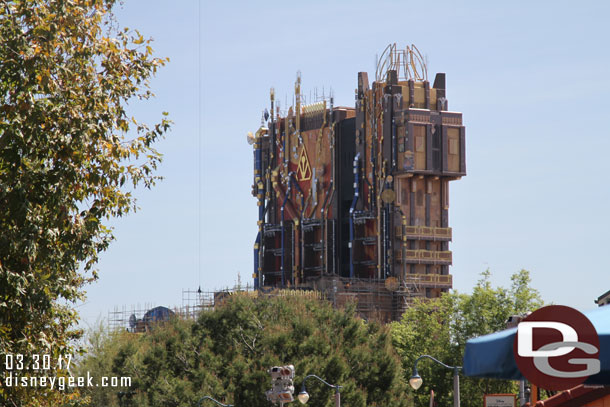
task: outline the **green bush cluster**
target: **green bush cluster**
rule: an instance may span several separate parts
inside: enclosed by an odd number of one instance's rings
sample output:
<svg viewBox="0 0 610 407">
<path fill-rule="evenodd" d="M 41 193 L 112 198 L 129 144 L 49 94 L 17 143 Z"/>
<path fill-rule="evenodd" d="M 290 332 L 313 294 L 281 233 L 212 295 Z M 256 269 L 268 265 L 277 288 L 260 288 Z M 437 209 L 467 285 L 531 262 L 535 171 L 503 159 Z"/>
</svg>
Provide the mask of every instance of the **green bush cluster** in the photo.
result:
<svg viewBox="0 0 610 407">
<path fill-rule="evenodd" d="M 271 366 L 293 364 L 296 370 L 295 390 L 300 392 L 300 385 L 306 374 L 316 374 L 331 383 L 342 385 L 342 405 L 354 407 L 383 406 L 400 407 L 409 405 L 409 394 L 399 360 L 392 346 L 389 327 L 372 322 L 366 322 L 355 315 L 354 307 L 337 310 L 324 301 L 296 297 L 254 298 L 244 295 L 234 295 L 214 310 L 205 312 L 195 321 L 177 319 L 157 325 L 146 334 L 116 333 L 104 338 L 99 332 L 93 336 L 90 354 L 81 364 L 80 369 L 98 375 L 132 376 L 133 406 L 195 406 L 202 396 L 210 395 L 219 400 L 236 406 L 269 407 L 264 392 L 270 388 L 270 377 L 267 371 Z M 312 406 L 334 406 L 334 390 L 312 379 L 306 383 Z M 90 388 L 88 394 L 95 406 L 119 406 L 117 394 L 121 389 Z"/>
</svg>

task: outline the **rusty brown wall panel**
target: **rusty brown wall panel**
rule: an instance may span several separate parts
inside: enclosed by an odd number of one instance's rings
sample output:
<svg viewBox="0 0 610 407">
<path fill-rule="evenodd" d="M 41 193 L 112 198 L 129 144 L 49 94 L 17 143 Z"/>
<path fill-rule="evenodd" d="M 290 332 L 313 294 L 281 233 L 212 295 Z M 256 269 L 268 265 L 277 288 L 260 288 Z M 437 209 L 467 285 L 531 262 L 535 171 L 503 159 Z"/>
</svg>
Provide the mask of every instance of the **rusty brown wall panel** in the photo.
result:
<svg viewBox="0 0 610 407">
<path fill-rule="evenodd" d="M 424 81 L 425 99 L 425 109 L 430 109 L 430 85 L 428 81 Z"/>
<path fill-rule="evenodd" d="M 421 86 L 415 86 L 414 89 L 415 102 L 414 107 L 421 109 L 425 109 L 425 89 Z"/>
<path fill-rule="evenodd" d="M 464 176 L 466 173 L 466 156 L 465 143 L 466 145 L 465 138 L 465 127 L 463 126 L 461 127 L 460 128 L 460 171 Z"/>
<path fill-rule="evenodd" d="M 415 105 L 415 97 L 414 86 L 414 82 L 413 80 L 409 80 L 408 82 L 409 94 L 409 107 L 414 107 Z"/>
<path fill-rule="evenodd" d="M 436 112 L 430 112 L 431 132 L 431 140 L 427 147 L 430 149 L 431 159 L 431 164 L 428 168 L 428 170 L 432 171 L 436 174 L 442 174 L 442 153 L 444 149 L 442 141 L 442 119 L 440 115 Z"/>
<path fill-rule="evenodd" d="M 416 186 L 415 201 L 415 225 L 419 225 L 421 226 L 425 225 L 426 216 L 425 209 L 425 180 L 421 178 L 415 178 L 414 182 Z"/>
<path fill-rule="evenodd" d="M 415 163 L 414 167 L 416 171 L 417 170 L 423 171 L 426 170 L 426 152 L 427 148 L 426 143 L 427 138 L 426 135 L 426 125 L 419 124 L 413 126 L 414 133 L 413 135 L 415 147 L 414 149 Z"/>
<path fill-rule="evenodd" d="M 404 207 L 403 212 L 408 218 L 408 207 L 410 203 L 409 200 L 409 188 L 408 179 L 402 177 L 399 181 L 398 194 L 396 195 L 400 195 L 400 202 L 405 208 Z"/>
<path fill-rule="evenodd" d="M 441 227 L 442 210 L 441 199 L 441 179 L 435 179 L 431 181 L 432 185 L 431 205 L 430 226 L 435 227 Z"/>
<path fill-rule="evenodd" d="M 425 168 L 428 172 L 433 170 L 433 165 L 432 161 L 433 157 L 433 148 L 432 131 L 433 125 L 431 124 L 427 124 L 426 127 L 426 164 Z"/>
<path fill-rule="evenodd" d="M 441 177 L 440 182 L 440 190 L 441 212 L 441 227 L 448 227 L 448 205 L 445 204 L 448 203 L 448 196 L 446 196 L 449 192 L 449 183 L 447 179 L 442 179 Z"/>
<path fill-rule="evenodd" d="M 431 204 L 431 194 L 427 193 L 425 195 L 425 225 L 430 227 L 431 209 L 432 211 Z"/>
<path fill-rule="evenodd" d="M 443 147 L 442 152 L 442 171 L 444 172 L 448 172 L 448 139 L 447 128 L 446 126 L 442 126 L 442 143 Z"/>
<path fill-rule="evenodd" d="M 415 225 L 415 193 L 414 180 L 413 178 L 409 178 L 409 192 L 410 190 L 409 199 L 409 206 L 408 225 L 411 226 Z"/>
<path fill-rule="evenodd" d="M 415 139 L 414 125 L 410 122 L 409 121 L 407 125 L 406 144 L 406 151 L 411 151 L 413 154 L 415 151 L 415 142 L 414 137 Z"/>
<path fill-rule="evenodd" d="M 401 125 L 396 127 L 396 136 L 397 140 L 396 144 L 397 152 L 396 150 L 397 163 L 397 167 L 398 171 L 402 171 L 406 169 L 405 165 L 406 137 L 406 131 L 405 126 Z"/>
<path fill-rule="evenodd" d="M 448 159 L 447 168 L 450 173 L 459 173 L 461 169 L 460 166 L 460 154 L 461 150 L 460 145 L 460 128 L 454 127 L 452 126 L 447 128 L 447 134 L 448 142 L 447 146 L 448 152 Z"/>
</svg>

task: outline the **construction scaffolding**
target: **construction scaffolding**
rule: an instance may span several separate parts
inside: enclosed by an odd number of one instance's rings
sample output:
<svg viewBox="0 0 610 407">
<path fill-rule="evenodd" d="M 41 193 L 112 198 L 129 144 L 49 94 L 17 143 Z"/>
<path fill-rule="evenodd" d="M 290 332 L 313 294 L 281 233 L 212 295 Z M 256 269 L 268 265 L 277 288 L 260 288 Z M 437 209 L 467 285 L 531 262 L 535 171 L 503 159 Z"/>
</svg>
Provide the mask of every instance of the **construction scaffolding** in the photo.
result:
<svg viewBox="0 0 610 407">
<path fill-rule="evenodd" d="M 200 287 L 196 290 L 186 289 L 182 290 L 182 302 L 181 306 L 168 307 L 160 307 L 153 303 L 146 303 L 137 305 L 117 307 L 108 312 L 108 328 L 113 331 L 116 330 L 126 330 L 130 332 L 142 332 L 146 330 L 150 323 L 164 318 L 159 318 L 159 312 L 151 313 L 153 310 L 162 309 L 167 310 L 164 315 L 176 316 L 185 319 L 196 319 L 202 312 L 213 309 L 215 305 L 219 304 L 224 298 L 235 293 L 244 292 L 254 292 L 252 285 L 246 285 L 214 291 L 202 291 Z"/>
<path fill-rule="evenodd" d="M 155 307 L 155 303 L 146 303 L 142 304 L 133 305 L 130 307 L 124 305 L 120 308 L 115 306 L 113 310 L 108 312 L 108 327 L 111 331 L 120 330 L 131 330 L 130 321 L 131 320 L 131 325 L 135 325 L 133 321 L 142 320 L 147 311 Z"/>
<path fill-rule="evenodd" d="M 353 279 L 341 277 L 329 276 L 311 280 L 307 283 L 314 291 L 319 293 L 319 298 L 326 298 L 336 307 L 340 308 L 345 306 L 349 303 L 355 304 L 357 313 L 364 319 L 374 319 L 378 321 L 387 322 L 398 320 L 404 311 L 417 299 L 427 297 L 426 289 L 446 289 L 452 287 L 452 275 L 418 274 L 407 274 L 405 279 L 401 281 L 392 277 L 383 280 L 373 279 Z"/>
<path fill-rule="evenodd" d="M 446 289 L 452 286 L 452 275 L 424 274 L 407 274 L 405 279 L 401 280 L 392 277 L 380 280 L 376 279 L 353 279 L 335 276 L 327 276 L 308 280 L 298 287 L 280 288 L 265 287 L 256 290 L 250 285 L 240 286 L 213 291 L 182 289 L 182 306 L 168 307 L 157 306 L 153 303 L 144 303 L 144 305 L 115 307 L 113 311 L 108 311 L 108 326 L 110 330 L 125 330 L 131 332 L 144 332 L 150 328 L 150 324 L 168 319 L 173 316 L 185 319 L 195 319 L 203 312 L 211 310 L 235 294 L 243 294 L 253 297 L 304 297 L 329 301 L 338 309 L 353 303 L 358 315 L 365 319 L 373 319 L 385 322 L 399 319 L 402 314 L 416 298 L 426 298 L 426 289 Z"/>
</svg>

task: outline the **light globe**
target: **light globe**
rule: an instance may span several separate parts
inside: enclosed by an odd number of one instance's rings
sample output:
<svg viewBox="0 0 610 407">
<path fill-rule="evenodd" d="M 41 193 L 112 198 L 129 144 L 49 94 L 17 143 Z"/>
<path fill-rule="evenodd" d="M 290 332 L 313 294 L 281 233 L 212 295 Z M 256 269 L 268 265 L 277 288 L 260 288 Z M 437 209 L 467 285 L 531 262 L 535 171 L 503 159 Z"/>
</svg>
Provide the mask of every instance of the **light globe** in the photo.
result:
<svg viewBox="0 0 610 407">
<path fill-rule="evenodd" d="M 301 404 L 305 404 L 307 403 L 309 399 L 309 394 L 305 391 L 303 391 L 299 393 L 297 397 L 299 401 Z"/>
<path fill-rule="evenodd" d="M 422 378 L 418 375 L 414 375 L 416 376 L 412 376 L 409 381 L 410 386 L 415 390 L 417 390 L 422 386 L 423 382 Z"/>
</svg>

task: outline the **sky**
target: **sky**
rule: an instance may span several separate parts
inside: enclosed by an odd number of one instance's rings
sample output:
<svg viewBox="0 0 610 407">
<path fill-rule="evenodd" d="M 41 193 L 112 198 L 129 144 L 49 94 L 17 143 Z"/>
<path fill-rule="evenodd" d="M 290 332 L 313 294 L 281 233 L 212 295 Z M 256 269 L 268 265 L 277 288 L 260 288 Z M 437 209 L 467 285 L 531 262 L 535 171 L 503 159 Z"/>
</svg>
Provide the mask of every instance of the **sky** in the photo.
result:
<svg viewBox="0 0 610 407">
<path fill-rule="evenodd" d="M 127 0 L 116 11 L 117 22 L 154 39 L 155 55 L 171 59 L 151 82 L 155 100 L 130 104 L 129 111 L 143 121 L 156 122 L 166 110 L 174 122 L 171 132 L 156 146 L 165 156 L 158 173 L 165 179 L 151 190 L 136 190 L 140 211 L 112 221 L 116 240 L 99 260 L 99 281 L 87 287 L 88 300 L 78 306 L 84 324 L 92 325 L 116 307 L 181 306 L 183 289 L 210 291 L 233 286 L 240 277 L 242 284 L 252 283 L 252 249 L 257 230 L 257 206 L 252 194 L 252 148 L 246 141 L 246 132 L 258 129 L 262 112 L 269 104 L 269 87 L 274 87 L 281 104 L 291 98 L 297 71 L 302 71 L 302 93 L 332 89 L 336 105 L 353 106 L 358 71 L 366 71 L 373 78 L 376 58 L 390 42 L 402 47 L 414 43 L 427 59 L 430 80 L 438 72 L 446 72 L 449 109 L 462 112 L 466 129 L 467 176 L 450 184 L 450 225 L 453 229 L 453 289 L 469 293 L 485 269 L 492 271 L 492 284 L 509 287 L 511 275 L 522 268 L 531 271 L 532 283 L 546 302 L 571 306 L 583 311 L 596 307 L 593 300 L 610 289 L 608 154 L 610 150 L 608 99 L 610 92 L 610 3 L 602 1 L 460 1 L 322 1 L 292 2 Z"/>
</svg>

